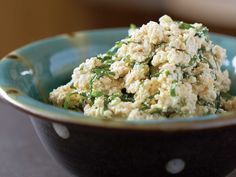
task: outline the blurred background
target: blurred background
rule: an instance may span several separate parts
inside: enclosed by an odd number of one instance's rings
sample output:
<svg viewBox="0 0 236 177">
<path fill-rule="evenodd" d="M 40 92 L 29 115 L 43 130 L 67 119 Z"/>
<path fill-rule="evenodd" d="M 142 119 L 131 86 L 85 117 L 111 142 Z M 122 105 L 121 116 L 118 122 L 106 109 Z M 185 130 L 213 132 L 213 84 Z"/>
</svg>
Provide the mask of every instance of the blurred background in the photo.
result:
<svg viewBox="0 0 236 177">
<path fill-rule="evenodd" d="M 236 36 L 236 0 L 140 0 L 52 0 L 0 0 L 0 38 L 1 42 L 0 49 L 0 58 L 16 48 L 36 40 L 63 33 L 69 33 L 74 31 L 100 28 L 129 26 L 130 22 L 140 26 L 140 25 L 151 20 L 157 21 L 160 16 L 168 13 L 172 18 L 189 22 L 202 22 L 210 28 L 210 31 Z M 57 166 L 49 157 L 39 143 L 29 121 L 24 114 L 19 113 L 4 105 L 0 102 L 1 121 L 2 120 L 0 131 L 0 158 L 0 176 L 11 177 L 27 176 L 34 177 L 50 176 L 63 177 L 70 176 L 62 169 Z M 236 177 L 236 171 L 230 177 Z"/>
<path fill-rule="evenodd" d="M 151 20 L 157 21 L 160 16 L 164 14 L 168 14 L 175 19 L 184 20 L 188 22 L 201 22 L 208 26 L 211 31 L 232 35 L 236 35 L 236 0 L 170 0 L 121 0 L 117 1 L 113 0 L 42 0 L 38 1 L 26 0 L 0 0 L 0 36 L 1 42 L 0 53 L 0 57 L 20 46 L 33 41 L 36 40 L 57 34 L 89 29 L 112 27 L 129 26 L 130 23 L 134 23 L 140 25 Z"/>
</svg>

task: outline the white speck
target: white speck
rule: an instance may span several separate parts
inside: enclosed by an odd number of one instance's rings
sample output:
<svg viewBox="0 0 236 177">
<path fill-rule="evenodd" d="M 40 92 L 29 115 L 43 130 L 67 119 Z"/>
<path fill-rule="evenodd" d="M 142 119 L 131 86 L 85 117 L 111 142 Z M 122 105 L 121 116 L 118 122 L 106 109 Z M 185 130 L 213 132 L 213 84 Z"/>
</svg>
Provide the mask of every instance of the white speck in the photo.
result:
<svg viewBox="0 0 236 177">
<path fill-rule="evenodd" d="M 54 129 L 58 136 L 64 139 L 68 139 L 70 137 L 70 133 L 67 127 L 63 125 L 56 123 L 52 123 L 52 125 Z"/>
<path fill-rule="evenodd" d="M 20 74 L 23 76 L 28 75 L 32 75 L 33 73 L 34 72 L 30 69 L 31 70 L 26 70 L 21 72 Z"/>
<path fill-rule="evenodd" d="M 234 58 L 232 60 L 232 64 L 234 68 L 236 74 L 236 56 L 234 56 Z"/>
<path fill-rule="evenodd" d="M 184 170 L 185 166 L 185 164 L 184 160 L 177 158 L 175 159 L 173 159 L 169 161 L 168 162 L 166 165 L 166 169 L 168 173 L 172 174 L 176 174 L 179 173 Z"/>
</svg>

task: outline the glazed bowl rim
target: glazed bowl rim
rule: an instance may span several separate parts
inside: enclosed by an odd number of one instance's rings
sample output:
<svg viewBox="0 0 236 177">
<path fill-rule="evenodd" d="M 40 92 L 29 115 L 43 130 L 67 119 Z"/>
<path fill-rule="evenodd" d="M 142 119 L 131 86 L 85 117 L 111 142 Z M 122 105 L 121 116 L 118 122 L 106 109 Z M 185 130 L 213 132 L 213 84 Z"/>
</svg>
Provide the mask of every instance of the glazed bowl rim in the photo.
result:
<svg viewBox="0 0 236 177">
<path fill-rule="evenodd" d="M 192 118 L 179 118 L 164 120 L 129 121 L 119 121 L 98 119 L 93 117 L 86 116 L 82 113 L 76 115 L 78 117 L 59 113 L 55 111 L 49 111 L 50 107 L 61 112 L 62 108 L 57 108 L 54 106 L 44 103 L 32 98 L 32 102 L 33 101 L 39 102 L 43 108 L 40 108 L 28 105 L 16 99 L 12 95 L 8 94 L 6 90 L 0 86 L 0 97 L 7 103 L 22 111 L 27 113 L 32 116 L 49 121 L 61 123 L 65 123 L 72 124 L 89 127 L 111 129 L 123 130 L 142 131 L 182 131 L 201 130 L 236 125 L 236 111 L 222 114 L 220 115 L 200 116 Z M 96 32 L 109 31 L 123 30 L 128 28 L 108 28 L 104 29 L 100 29 L 80 31 L 75 32 L 68 34 L 57 35 L 55 36 L 36 41 L 28 44 L 11 52 L 3 58 L 0 62 L 6 59 L 11 54 L 34 45 L 42 44 L 47 41 L 52 41 L 60 37 L 64 37 L 66 39 L 77 34 Z M 234 36 L 230 36 L 222 34 L 211 33 L 219 36 L 235 38 Z M 73 112 L 68 110 L 63 110 L 67 112 Z M 24 96 L 29 97 L 28 94 Z"/>
</svg>

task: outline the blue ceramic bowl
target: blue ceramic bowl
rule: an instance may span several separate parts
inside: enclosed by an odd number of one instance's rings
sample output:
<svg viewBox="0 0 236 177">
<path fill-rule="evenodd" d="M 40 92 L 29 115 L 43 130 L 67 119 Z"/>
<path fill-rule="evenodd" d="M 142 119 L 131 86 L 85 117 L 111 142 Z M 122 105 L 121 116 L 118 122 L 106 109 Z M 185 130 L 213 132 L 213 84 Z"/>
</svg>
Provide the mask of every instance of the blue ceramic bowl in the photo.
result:
<svg viewBox="0 0 236 177">
<path fill-rule="evenodd" d="M 104 52 L 112 46 L 114 42 L 121 39 L 127 35 L 127 29 L 107 29 L 103 30 L 87 31 L 63 35 L 39 41 L 16 50 L 5 57 L 0 62 L 0 92 L 3 100 L 26 113 L 30 116 L 37 133 L 45 148 L 65 167 L 73 173 L 82 177 L 160 177 L 176 176 L 181 177 L 224 177 L 236 167 L 236 113 L 234 112 L 223 115 L 213 115 L 188 119 L 181 118 L 172 120 L 156 121 L 133 121 L 126 122 L 97 120 L 91 117 L 85 117 L 83 113 L 75 112 L 55 107 L 48 103 L 48 95 L 51 90 L 69 81 L 74 68 L 87 58 Z M 236 38 L 217 34 L 211 34 L 211 39 L 216 43 L 226 48 L 228 57 L 222 68 L 228 68 L 232 82 L 231 92 L 236 95 Z"/>
</svg>

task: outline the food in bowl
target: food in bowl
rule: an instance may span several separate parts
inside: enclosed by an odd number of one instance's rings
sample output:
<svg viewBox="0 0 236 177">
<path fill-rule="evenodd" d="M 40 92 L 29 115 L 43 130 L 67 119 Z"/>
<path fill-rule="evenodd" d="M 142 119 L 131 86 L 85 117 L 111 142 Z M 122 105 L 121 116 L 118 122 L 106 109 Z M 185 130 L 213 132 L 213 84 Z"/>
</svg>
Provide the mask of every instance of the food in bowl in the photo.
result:
<svg viewBox="0 0 236 177">
<path fill-rule="evenodd" d="M 88 59 L 74 70 L 71 81 L 65 85 L 59 87 L 51 92 L 49 98 L 54 105 L 77 111 L 83 111 L 85 115 L 94 116 L 98 118 L 115 119 L 121 118 L 129 120 L 152 119 L 162 119 L 180 117 L 189 117 L 220 113 L 233 110 L 236 106 L 236 99 L 228 93 L 231 83 L 227 71 L 221 71 L 221 66 L 226 56 L 226 50 L 218 45 L 212 43 L 208 35 L 208 28 L 199 23 L 190 24 L 180 21 L 173 21 L 170 16 L 164 15 L 159 19 L 159 23 L 151 21 L 139 28 L 132 24 L 129 30 L 129 35 L 125 38 L 115 43 L 113 47 L 105 53 Z"/>
</svg>

